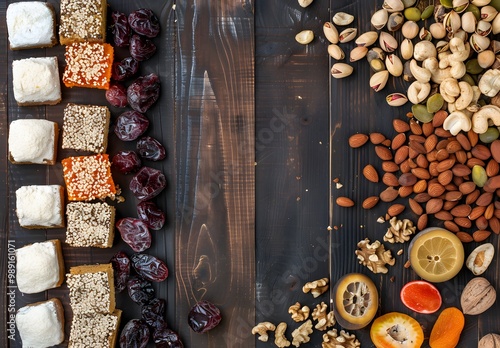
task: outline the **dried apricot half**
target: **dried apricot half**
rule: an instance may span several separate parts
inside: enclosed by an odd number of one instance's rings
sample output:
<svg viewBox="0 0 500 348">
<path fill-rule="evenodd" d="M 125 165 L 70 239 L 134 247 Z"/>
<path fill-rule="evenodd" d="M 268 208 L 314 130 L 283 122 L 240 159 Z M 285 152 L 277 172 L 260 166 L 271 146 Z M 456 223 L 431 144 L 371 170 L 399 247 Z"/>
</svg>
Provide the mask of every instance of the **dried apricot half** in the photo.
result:
<svg viewBox="0 0 500 348">
<path fill-rule="evenodd" d="M 441 307 L 442 299 L 438 289 L 433 285 L 426 281 L 419 280 L 415 281 L 412 281 L 403 286 L 400 293 L 400 297 L 404 305 L 415 312 L 426 314 L 434 313 Z"/>
<path fill-rule="evenodd" d="M 378 308 L 378 292 L 376 287 L 372 280 L 365 275 L 358 273 L 350 273 L 340 278 L 337 282 L 334 288 L 334 306 L 337 322 L 344 328 L 348 330 L 355 330 L 360 329 L 368 325 L 375 316 Z"/>
<path fill-rule="evenodd" d="M 395 312 L 390 312 L 375 319 L 370 330 L 370 337 L 376 348 L 420 348 L 424 340 L 424 336 L 423 331 L 419 323 L 411 317 L 403 313 Z"/>
</svg>

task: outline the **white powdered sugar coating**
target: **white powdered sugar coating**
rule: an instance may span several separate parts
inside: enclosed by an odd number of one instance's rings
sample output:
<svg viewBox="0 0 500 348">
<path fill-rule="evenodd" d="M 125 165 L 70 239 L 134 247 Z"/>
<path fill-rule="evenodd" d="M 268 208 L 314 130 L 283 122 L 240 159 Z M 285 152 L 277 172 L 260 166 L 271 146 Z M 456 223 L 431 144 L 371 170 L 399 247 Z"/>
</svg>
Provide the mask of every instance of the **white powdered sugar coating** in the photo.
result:
<svg viewBox="0 0 500 348">
<path fill-rule="evenodd" d="M 54 122 L 41 119 L 21 119 L 11 122 L 9 129 L 9 136 L 8 140 L 10 156 L 17 162 L 27 162 L 43 164 L 54 159 L 55 143 L 55 131 Z"/>
<path fill-rule="evenodd" d="M 50 46 L 53 44 L 54 32 L 54 19 L 52 11 L 47 7 L 45 3 L 37 1 L 28 1 L 24 2 L 13 3 L 8 6 L 6 14 L 6 18 L 10 47 L 14 49 L 22 48 Z"/>
<path fill-rule="evenodd" d="M 60 273 L 58 259 L 55 245 L 51 242 L 43 242 L 41 243 L 36 243 L 20 248 L 16 250 L 16 279 L 19 291 L 28 294 L 37 293 L 52 288 L 56 287 L 60 279 Z"/>
<path fill-rule="evenodd" d="M 60 185 L 31 185 L 29 186 L 21 186 L 16 192 L 16 212 L 21 226 L 41 226 L 50 227 L 62 225 L 63 221 L 62 222 L 63 217 L 61 213 L 63 204 L 60 193 Z"/>
<path fill-rule="evenodd" d="M 20 308 L 16 316 L 16 324 L 21 337 L 23 347 L 38 348 L 43 348 L 48 347 L 62 343 L 64 340 L 64 335 L 62 329 L 63 323 L 58 321 L 56 307 L 52 301 L 46 301 L 46 302 L 33 306 L 27 306 Z"/>
<path fill-rule="evenodd" d="M 57 57 L 44 57 L 40 58 L 30 58 L 13 61 L 12 65 L 13 77 L 13 87 L 15 100 L 19 103 L 34 103 L 53 102 L 61 99 L 61 93 L 57 61 Z"/>
</svg>

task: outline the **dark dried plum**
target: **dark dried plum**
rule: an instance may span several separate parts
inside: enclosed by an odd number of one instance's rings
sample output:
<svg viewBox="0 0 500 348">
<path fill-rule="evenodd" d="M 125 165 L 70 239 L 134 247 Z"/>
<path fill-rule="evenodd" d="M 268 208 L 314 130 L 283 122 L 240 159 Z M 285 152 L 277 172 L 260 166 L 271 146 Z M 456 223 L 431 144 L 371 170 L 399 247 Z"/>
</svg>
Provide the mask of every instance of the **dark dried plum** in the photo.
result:
<svg viewBox="0 0 500 348">
<path fill-rule="evenodd" d="M 190 311 L 188 315 L 188 323 L 192 330 L 199 333 L 203 333 L 208 331 L 212 329 L 218 325 L 222 319 L 220 311 L 215 305 L 206 300 L 202 300 L 195 304 Z"/>
<path fill-rule="evenodd" d="M 118 169 L 121 173 L 126 174 L 138 171 L 141 167 L 141 161 L 138 155 L 133 151 L 122 151 L 112 157 L 112 164 L 114 168 Z"/>
<path fill-rule="evenodd" d="M 145 222 L 150 229 L 156 230 L 160 230 L 164 226 L 165 220 L 165 214 L 154 202 L 150 201 L 141 201 L 137 206 L 138 217 Z"/>
<path fill-rule="evenodd" d="M 122 84 L 114 82 L 116 83 L 111 83 L 109 88 L 110 89 L 106 90 L 105 95 L 106 99 L 112 106 L 120 108 L 126 107 L 128 103 L 127 98 L 127 90 Z"/>
<path fill-rule="evenodd" d="M 130 40 L 129 50 L 130 54 L 135 60 L 140 61 L 138 62 L 147 60 L 153 56 L 157 49 L 155 44 L 150 40 L 138 35 L 134 34 Z"/>
<path fill-rule="evenodd" d="M 144 113 L 158 100 L 160 93 L 160 79 L 156 74 L 152 73 L 151 74 L 138 78 L 128 87 L 127 92 L 127 96 L 128 102 L 131 108 L 139 112 Z"/>
<path fill-rule="evenodd" d="M 178 334 L 174 331 L 168 328 L 167 324 L 163 323 L 162 325 L 156 328 L 153 332 L 153 337 L 156 347 L 157 348 L 183 348 L 184 346 Z"/>
<path fill-rule="evenodd" d="M 118 62 L 113 62 L 112 75 L 112 79 L 119 81 L 123 81 L 129 78 L 134 76 L 138 71 L 139 67 L 139 63 L 133 57 L 128 57 Z"/>
<path fill-rule="evenodd" d="M 148 343 L 150 334 L 149 329 L 143 321 L 139 319 L 132 319 L 125 325 L 121 333 L 119 342 L 120 344 L 120 348 L 146 348 Z"/>
<path fill-rule="evenodd" d="M 127 282 L 129 278 L 130 272 L 130 260 L 126 254 L 122 251 L 120 251 L 112 257 L 110 261 L 114 270 L 115 288 L 116 291 L 119 292 L 123 291 L 127 286 Z"/>
<path fill-rule="evenodd" d="M 114 131 L 118 138 L 123 141 L 132 141 L 136 139 L 146 131 L 149 126 L 149 119 L 144 115 L 139 112 L 135 111 L 126 111 L 117 118 L 115 127 Z"/>
<path fill-rule="evenodd" d="M 111 16 L 112 18 L 112 27 L 113 39 L 115 46 L 120 47 L 125 47 L 129 45 L 130 38 L 131 34 L 131 29 L 128 22 L 127 16 L 123 13 L 117 11 L 113 11 Z"/>
<path fill-rule="evenodd" d="M 155 298 L 148 303 L 142 306 L 141 311 L 141 317 L 150 327 L 155 328 L 161 326 L 165 321 L 165 313 L 166 301 L 162 299 Z"/>
<path fill-rule="evenodd" d="M 160 32 L 160 23 L 157 17 L 152 10 L 148 9 L 139 9 L 129 14 L 128 20 L 130 27 L 138 34 L 146 36 L 150 38 L 156 37 Z"/>
<path fill-rule="evenodd" d="M 140 139 L 137 143 L 137 150 L 139 154 L 142 158 L 150 160 L 155 161 L 163 160 L 166 156 L 166 150 L 160 142 L 154 138 L 149 136 L 147 136 Z"/>
<path fill-rule="evenodd" d="M 168 270 L 167 266 L 163 261 L 159 259 L 154 256 L 147 254 L 134 254 L 131 258 L 132 265 L 138 275 L 147 280 L 154 282 L 160 282 L 165 280 L 168 276 Z"/>
<path fill-rule="evenodd" d="M 136 303 L 141 305 L 146 304 L 154 298 L 154 289 L 152 286 L 151 282 L 137 277 L 133 277 L 127 282 L 127 286 L 129 297 Z"/>
<path fill-rule="evenodd" d="M 129 185 L 130 189 L 137 199 L 141 200 L 148 200 L 158 195 L 166 186 L 166 179 L 163 173 L 156 169 L 148 167 L 143 167 L 132 179 Z"/>
<path fill-rule="evenodd" d="M 129 217 L 120 219 L 116 224 L 117 229 L 118 229 L 123 240 L 131 247 L 134 252 L 141 252 L 147 249 L 151 246 L 151 235 L 147 226 L 142 220 Z"/>
</svg>

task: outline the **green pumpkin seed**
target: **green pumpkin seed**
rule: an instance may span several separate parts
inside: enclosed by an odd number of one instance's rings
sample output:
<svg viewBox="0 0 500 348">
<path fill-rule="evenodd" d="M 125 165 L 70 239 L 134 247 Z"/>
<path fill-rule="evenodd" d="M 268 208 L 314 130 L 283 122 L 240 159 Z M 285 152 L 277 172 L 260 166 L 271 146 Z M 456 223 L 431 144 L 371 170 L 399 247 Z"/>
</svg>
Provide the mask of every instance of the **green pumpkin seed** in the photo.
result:
<svg viewBox="0 0 500 348">
<path fill-rule="evenodd" d="M 500 11 L 500 0 L 492 0 L 489 4 L 489 5 L 494 7 L 497 11 Z"/>
<path fill-rule="evenodd" d="M 453 8 L 453 1 L 451 0 L 440 0 L 441 5 L 446 8 L 450 9 Z"/>
<path fill-rule="evenodd" d="M 466 69 L 467 73 L 474 75 L 480 74 L 483 70 L 483 69 L 479 64 L 477 59 L 472 59 L 466 62 Z"/>
<path fill-rule="evenodd" d="M 411 109 L 414 117 L 419 121 L 423 123 L 427 123 L 432 121 L 434 114 L 427 111 L 427 107 L 425 105 L 419 104 L 414 104 Z"/>
<path fill-rule="evenodd" d="M 489 127 L 487 131 L 486 132 L 479 135 L 479 139 L 484 143 L 491 143 L 495 140 L 500 136 L 500 134 L 499 130 L 495 127 Z"/>
<path fill-rule="evenodd" d="M 472 12 L 474 15 L 477 21 L 479 21 L 481 18 L 481 12 L 479 8 L 475 5 L 473 4 L 469 4 L 469 5 L 465 11 L 466 12 Z"/>
<path fill-rule="evenodd" d="M 434 5 L 428 5 L 421 14 L 421 19 L 424 20 L 428 19 L 429 18 L 433 15 L 435 7 Z"/>
<path fill-rule="evenodd" d="M 427 102 L 426 103 L 427 111 L 430 113 L 434 113 L 438 111 L 443 107 L 444 101 L 443 97 L 439 93 L 435 93 L 435 94 L 428 98 Z"/>
<path fill-rule="evenodd" d="M 473 77 L 469 74 L 465 74 L 461 79 L 461 81 L 464 81 L 468 83 L 469 85 L 474 86 L 476 85 L 476 82 Z"/>
<path fill-rule="evenodd" d="M 486 182 L 488 179 L 488 177 L 484 168 L 478 165 L 474 165 L 472 169 L 472 179 L 475 184 L 479 187 L 483 187 Z"/>
<path fill-rule="evenodd" d="M 411 7 L 404 10 L 404 15 L 407 20 L 415 21 L 416 22 L 420 20 L 421 18 L 421 12 L 418 8 L 414 7 Z"/>
</svg>

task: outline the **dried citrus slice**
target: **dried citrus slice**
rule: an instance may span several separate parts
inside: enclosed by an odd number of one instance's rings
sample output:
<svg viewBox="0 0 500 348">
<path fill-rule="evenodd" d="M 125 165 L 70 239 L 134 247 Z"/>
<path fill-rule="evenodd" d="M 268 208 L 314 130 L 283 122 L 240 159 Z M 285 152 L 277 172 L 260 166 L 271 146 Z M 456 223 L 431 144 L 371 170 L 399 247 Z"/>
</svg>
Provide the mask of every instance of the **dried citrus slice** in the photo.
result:
<svg viewBox="0 0 500 348">
<path fill-rule="evenodd" d="M 438 289 L 433 285 L 426 281 L 419 280 L 410 282 L 403 286 L 400 293 L 401 300 L 405 306 L 414 311 L 419 313 L 428 314 L 436 312 L 441 307 L 442 299 Z"/>
<path fill-rule="evenodd" d="M 411 317 L 403 313 L 395 312 L 391 312 L 376 318 L 373 323 L 370 330 L 370 337 L 376 348 L 418 348 L 422 345 L 424 338 L 423 330 L 418 322 Z"/>
<path fill-rule="evenodd" d="M 372 280 L 365 275 L 357 273 L 351 273 L 344 276 L 338 280 L 334 288 L 334 306 L 337 322 L 344 328 L 348 330 L 355 330 L 363 328 L 369 324 L 376 314 L 378 307 L 378 292 L 376 287 Z"/>
<path fill-rule="evenodd" d="M 464 251 L 462 243 L 456 235 L 444 229 L 438 228 L 429 228 L 422 231 L 416 235 L 410 244 L 409 250 L 410 256 L 410 262 L 413 269 L 419 276 L 428 281 L 437 283 L 446 281 L 454 277 L 462 268 L 464 261 Z"/>
</svg>

